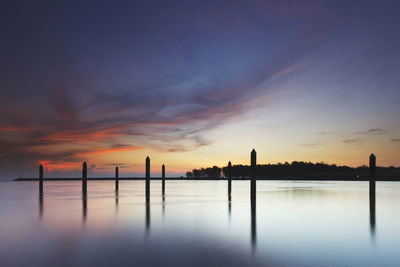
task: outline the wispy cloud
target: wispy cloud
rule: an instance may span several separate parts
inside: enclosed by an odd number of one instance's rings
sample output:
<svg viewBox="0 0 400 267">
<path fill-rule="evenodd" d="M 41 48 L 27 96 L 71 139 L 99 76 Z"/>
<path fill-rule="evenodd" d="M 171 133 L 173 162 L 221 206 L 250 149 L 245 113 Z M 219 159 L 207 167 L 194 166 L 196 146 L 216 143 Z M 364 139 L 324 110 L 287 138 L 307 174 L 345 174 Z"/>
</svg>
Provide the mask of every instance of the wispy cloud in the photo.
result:
<svg viewBox="0 0 400 267">
<path fill-rule="evenodd" d="M 355 132 L 355 134 L 366 135 L 377 135 L 385 133 L 385 130 L 381 128 L 371 128 L 363 131 L 359 131 Z"/>
<path fill-rule="evenodd" d="M 151 8 L 151 14 L 160 19 L 147 29 L 142 28 L 148 21 L 148 14 L 130 14 L 141 8 L 120 8 L 128 13 L 115 17 L 115 24 L 104 27 L 104 21 L 94 16 L 92 25 L 96 25 L 104 31 L 111 30 L 110 34 L 120 33 L 117 41 L 98 42 L 106 35 L 97 29 L 87 29 L 93 34 L 81 36 L 76 25 L 57 20 L 47 24 L 67 31 L 59 36 L 46 26 L 39 36 L 46 35 L 54 38 L 40 38 L 36 31 L 35 20 L 9 16 L 17 21 L 15 31 L 31 33 L 16 44 L 4 44 L 12 48 L 0 62 L 0 166 L 10 166 L 10 162 L 21 165 L 35 164 L 39 161 L 47 161 L 48 168 L 76 168 L 80 166 L 79 161 L 93 155 L 147 149 L 159 152 L 180 152 L 193 150 L 214 143 L 205 137 L 204 132 L 235 120 L 252 109 L 266 105 L 270 102 L 269 93 L 273 88 L 267 84 L 279 77 L 287 77 L 311 64 L 303 59 L 320 46 L 327 33 L 334 28 L 336 15 L 316 2 L 295 3 L 233 1 L 229 4 L 213 2 L 200 6 L 187 4 L 188 13 L 181 5 L 167 5 L 176 16 L 165 19 L 165 10 Z M 273 19 L 276 25 L 291 26 L 285 35 L 278 34 L 276 43 L 272 44 L 274 30 L 269 35 L 264 31 Z M 83 38 L 88 39 L 78 47 L 70 44 Z M 60 42 L 67 36 L 75 36 L 71 42 Z M 240 32 L 240 25 L 245 26 L 246 31 Z M 134 39 L 131 34 L 133 28 L 136 33 Z M 26 64 L 28 59 L 36 64 Z M 21 47 L 22 42 L 31 44 Z M 73 18 L 72 22 L 81 20 Z"/>
<path fill-rule="evenodd" d="M 318 132 L 317 135 L 330 135 L 336 133 L 333 131 L 321 131 L 323 132 Z"/>
<path fill-rule="evenodd" d="M 360 138 L 356 138 L 352 139 L 347 139 L 343 140 L 344 145 L 345 144 L 349 144 L 350 145 L 355 144 L 359 145 L 363 144 L 364 140 Z"/>
<path fill-rule="evenodd" d="M 400 142 L 400 138 L 394 138 L 390 140 L 392 141 L 390 142 Z"/>
<path fill-rule="evenodd" d="M 321 143 L 303 143 L 305 144 L 300 144 L 300 146 L 305 147 L 313 148 L 314 147 L 320 146 L 323 144 Z"/>
</svg>

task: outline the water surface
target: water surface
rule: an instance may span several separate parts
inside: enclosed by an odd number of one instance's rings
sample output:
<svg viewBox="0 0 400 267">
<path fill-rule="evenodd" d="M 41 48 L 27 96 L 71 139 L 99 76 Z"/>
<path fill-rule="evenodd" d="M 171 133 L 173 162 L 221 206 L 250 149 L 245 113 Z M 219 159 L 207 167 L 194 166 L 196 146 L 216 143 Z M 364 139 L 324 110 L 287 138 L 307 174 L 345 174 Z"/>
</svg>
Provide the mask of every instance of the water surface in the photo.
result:
<svg viewBox="0 0 400 267">
<path fill-rule="evenodd" d="M 86 201 L 81 194 L 81 183 L 77 181 L 44 182 L 44 197 L 40 201 L 37 182 L 0 182 L 0 266 L 142 266 L 146 265 L 179 266 L 294 266 L 400 266 L 400 183 L 377 182 L 376 210 L 370 209 L 368 182 L 331 182 L 257 181 L 257 199 L 255 212 L 250 208 L 249 181 L 233 181 L 231 202 L 227 201 L 227 181 L 167 181 L 165 198 L 161 194 L 161 181 L 151 181 L 151 204 L 145 206 L 144 181 L 120 181 L 120 190 L 116 196 L 113 181 L 89 181 Z"/>
</svg>

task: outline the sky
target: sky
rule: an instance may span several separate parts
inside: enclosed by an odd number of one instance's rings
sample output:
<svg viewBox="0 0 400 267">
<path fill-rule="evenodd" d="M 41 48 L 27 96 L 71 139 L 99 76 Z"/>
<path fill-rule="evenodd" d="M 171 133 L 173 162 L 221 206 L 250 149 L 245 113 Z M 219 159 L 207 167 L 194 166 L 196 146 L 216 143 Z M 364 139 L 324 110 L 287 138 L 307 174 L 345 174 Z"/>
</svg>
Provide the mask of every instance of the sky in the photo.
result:
<svg viewBox="0 0 400 267">
<path fill-rule="evenodd" d="M 167 176 L 179 176 L 194 168 L 216 165 L 225 166 L 229 160 L 234 164 L 249 164 L 251 149 L 256 148 L 258 164 L 298 161 L 324 162 L 352 166 L 367 165 L 369 154 L 374 153 L 380 166 L 400 166 L 400 43 L 399 1 L 247 1 L 241 0 L 219 1 L 1 1 L 0 17 L 0 177 L 36 177 L 38 164 L 44 163 L 46 176 L 79 177 L 83 160 L 88 162 L 89 177 L 111 175 L 116 165 L 120 167 L 120 176 L 143 176 L 145 157 L 150 155 L 152 174 L 159 175 L 162 163 L 166 165 Z"/>
</svg>

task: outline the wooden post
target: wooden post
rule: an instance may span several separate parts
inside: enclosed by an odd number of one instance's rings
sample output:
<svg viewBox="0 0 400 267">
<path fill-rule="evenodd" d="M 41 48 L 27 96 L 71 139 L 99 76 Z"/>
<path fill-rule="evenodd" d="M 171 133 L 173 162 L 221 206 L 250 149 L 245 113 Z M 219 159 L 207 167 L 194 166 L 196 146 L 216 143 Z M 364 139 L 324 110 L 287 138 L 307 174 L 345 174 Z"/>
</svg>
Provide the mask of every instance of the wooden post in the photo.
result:
<svg viewBox="0 0 400 267">
<path fill-rule="evenodd" d="M 376 158 L 374 154 L 371 154 L 369 160 L 370 160 L 369 165 L 370 178 L 369 181 L 369 187 L 370 199 L 375 199 L 375 190 L 376 172 Z"/>
<path fill-rule="evenodd" d="M 256 165 L 256 152 L 254 148 L 251 152 L 251 235 L 253 250 L 254 251 L 256 244 Z"/>
<path fill-rule="evenodd" d="M 375 226 L 375 206 L 376 188 L 376 156 L 373 154 L 371 154 L 369 160 L 369 169 L 370 173 L 369 184 L 369 190 L 370 210 L 370 221 L 371 231 L 374 232 Z"/>
<path fill-rule="evenodd" d="M 85 162 L 83 163 L 82 174 L 82 192 L 86 197 L 87 191 L 87 163 Z"/>
<path fill-rule="evenodd" d="M 251 178 L 250 176 L 251 182 L 251 202 L 255 204 L 256 198 L 256 152 L 254 148 L 251 152 Z"/>
<path fill-rule="evenodd" d="M 115 191 L 118 192 L 119 188 L 119 169 L 117 165 L 115 168 Z"/>
<path fill-rule="evenodd" d="M 231 181 L 232 183 L 231 178 L 232 178 L 231 173 L 232 166 L 230 161 L 229 160 L 227 170 L 228 186 L 228 200 L 231 201 Z"/>
<path fill-rule="evenodd" d="M 162 194 L 164 197 L 165 193 L 165 166 L 163 163 L 162 168 Z"/>
<path fill-rule="evenodd" d="M 44 165 L 40 164 L 39 169 L 39 194 L 41 198 L 43 195 L 43 166 Z"/>
<path fill-rule="evenodd" d="M 146 199 L 146 203 L 149 203 L 150 201 L 150 158 L 147 156 L 145 161 L 146 165 L 146 174 L 145 189 Z"/>
</svg>

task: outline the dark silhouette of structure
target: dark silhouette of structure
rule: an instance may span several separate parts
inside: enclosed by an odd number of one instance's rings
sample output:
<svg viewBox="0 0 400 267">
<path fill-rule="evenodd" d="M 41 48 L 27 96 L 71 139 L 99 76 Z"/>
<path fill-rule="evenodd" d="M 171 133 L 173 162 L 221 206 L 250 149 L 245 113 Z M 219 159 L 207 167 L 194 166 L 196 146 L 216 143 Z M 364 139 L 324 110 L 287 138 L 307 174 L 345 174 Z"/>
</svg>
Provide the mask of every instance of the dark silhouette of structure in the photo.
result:
<svg viewBox="0 0 400 267">
<path fill-rule="evenodd" d="M 82 174 L 82 192 L 85 197 L 87 193 L 87 163 L 85 162 L 83 163 Z"/>
<path fill-rule="evenodd" d="M 164 197 L 165 193 L 165 166 L 163 163 L 162 168 L 162 194 Z"/>
<path fill-rule="evenodd" d="M 43 166 L 44 165 L 40 164 L 39 169 L 39 196 L 42 197 L 43 195 Z"/>
<path fill-rule="evenodd" d="M 117 165 L 115 168 L 115 190 L 117 195 L 118 195 L 119 185 L 119 169 Z"/>
<path fill-rule="evenodd" d="M 250 175 L 251 183 L 251 201 L 255 206 L 256 196 L 256 159 L 256 152 L 254 148 L 251 152 L 251 177 Z"/>
<path fill-rule="evenodd" d="M 369 180 L 369 197 L 370 217 L 370 221 L 371 233 L 374 237 L 375 231 L 375 223 L 376 223 L 375 219 L 376 197 L 376 156 L 373 154 L 371 154 L 369 160 L 370 179 Z"/>
<path fill-rule="evenodd" d="M 82 193 L 83 193 L 82 197 L 82 201 L 83 215 L 82 213 L 83 224 L 87 223 L 86 222 L 87 214 L 87 163 L 85 162 L 83 163 L 82 174 Z"/>
<path fill-rule="evenodd" d="M 147 155 L 145 162 L 146 166 L 145 183 L 145 188 L 146 202 L 147 204 L 150 203 L 150 159 Z"/>
<path fill-rule="evenodd" d="M 256 165 L 257 167 L 256 160 L 256 152 L 254 148 L 251 152 L 251 174 L 250 178 L 251 188 L 250 192 L 251 196 L 251 238 L 252 242 L 253 250 L 254 251 L 256 244 L 256 178 L 257 180 L 256 173 Z"/>
<path fill-rule="evenodd" d="M 231 178 L 232 178 L 231 174 L 232 166 L 230 161 L 229 160 L 227 170 L 228 186 L 228 200 L 231 201 L 231 185 L 232 181 Z"/>
<path fill-rule="evenodd" d="M 370 173 L 369 186 L 370 198 L 375 198 L 375 193 L 376 175 L 376 156 L 373 154 L 371 154 L 369 160 L 369 169 Z"/>
</svg>

